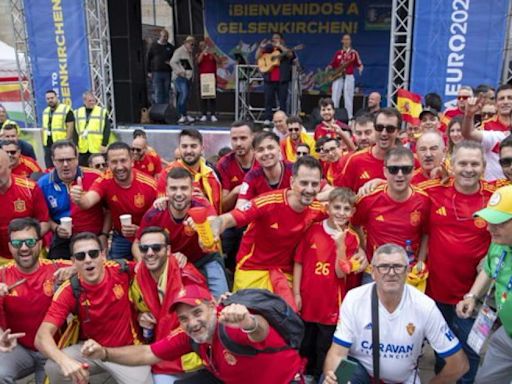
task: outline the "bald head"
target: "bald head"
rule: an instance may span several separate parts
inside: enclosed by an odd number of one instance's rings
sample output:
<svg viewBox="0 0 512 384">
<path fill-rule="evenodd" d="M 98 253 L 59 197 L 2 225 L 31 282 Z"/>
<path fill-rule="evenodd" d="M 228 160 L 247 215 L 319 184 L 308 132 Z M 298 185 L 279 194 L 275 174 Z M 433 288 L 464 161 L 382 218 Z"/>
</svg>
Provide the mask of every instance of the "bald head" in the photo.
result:
<svg viewBox="0 0 512 384">
<path fill-rule="evenodd" d="M 287 116 L 285 112 L 280 110 L 279 110 L 274 113 L 273 118 L 273 122 L 274 126 L 277 130 L 283 134 L 287 134 L 287 123 L 286 125 Z"/>
<path fill-rule="evenodd" d="M 378 109 L 380 106 L 381 99 L 381 95 L 377 92 L 373 92 L 369 94 L 367 103 L 369 109 Z"/>
</svg>

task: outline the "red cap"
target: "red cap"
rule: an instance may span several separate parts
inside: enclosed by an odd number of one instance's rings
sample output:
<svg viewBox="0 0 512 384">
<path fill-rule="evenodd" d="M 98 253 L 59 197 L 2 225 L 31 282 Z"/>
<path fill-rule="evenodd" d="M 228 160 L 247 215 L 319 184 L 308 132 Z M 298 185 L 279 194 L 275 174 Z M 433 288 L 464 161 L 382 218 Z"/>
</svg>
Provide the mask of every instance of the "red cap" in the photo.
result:
<svg viewBox="0 0 512 384">
<path fill-rule="evenodd" d="M 196 306 L 200 304 L 204 301 L 212 301 L 213 297 L 211 293 L 206 289 L 201 286 L 197 285 L 185 285 L 178 293 L 171 305 L 170 310 L 175 310 L 175 305 L 182 303 L 192 306 Z"/>
</svg>

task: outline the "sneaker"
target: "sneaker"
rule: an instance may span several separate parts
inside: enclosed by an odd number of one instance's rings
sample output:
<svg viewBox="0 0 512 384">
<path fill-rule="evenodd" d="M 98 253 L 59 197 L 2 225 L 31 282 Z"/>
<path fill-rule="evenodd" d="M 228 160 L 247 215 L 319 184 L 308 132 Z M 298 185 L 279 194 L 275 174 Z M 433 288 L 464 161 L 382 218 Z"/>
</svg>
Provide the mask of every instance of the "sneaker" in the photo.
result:
<svg viewBox="0 0 512 384">
<path fill-rule="evenodd" d="M 178 124 L 182 124 L 186 123 L 187 120 L 185 116 L 181 116 L 179 120 L 178 119 Z"/>
<path fill-rule="evenodd" d="M 201 122 L 206 122 L 207 121 L 207 117 L 208 116 L 204 115 L 199 119 Z"/>
<path fill-rule="evenodd" d="M 188 115 L 185 116 L 188 122 L 191 123 L 195 121 L 196 120 L 192 117 Z"/>
<path fill-rule="evenodd" d="M 211 121 L 213 122 L 217 122 L 218 120 L 215 115 L 211 115 Z"/>
</svg>

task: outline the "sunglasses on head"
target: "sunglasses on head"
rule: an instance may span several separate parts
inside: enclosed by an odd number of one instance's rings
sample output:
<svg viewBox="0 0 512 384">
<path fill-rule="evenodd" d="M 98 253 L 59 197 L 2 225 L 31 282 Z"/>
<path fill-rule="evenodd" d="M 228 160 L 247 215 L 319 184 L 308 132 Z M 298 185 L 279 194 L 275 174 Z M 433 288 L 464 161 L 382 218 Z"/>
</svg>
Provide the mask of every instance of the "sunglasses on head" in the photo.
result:
<svg viewBox="0 0 512 384">
<path fill-rule="evenodd" d="M 397 175 L 401 170 L 402 172 L 402 174 L 407 175 L 405 174 L 410 174 L 413 170 L 414 167 L 411 165 L 407 165 L 409 166 L 386 166 L 387 169 L 389 173 L 393 175 Z"/>
<path fill-rule="evenodd" d="M 457 96 L 457 100 L 465 100 L 469 99 L 470 96 Z"/>
<path fill-rule="evenodd" d="M 397 131 L 398 129 L 398 127 L 393 125 L 389 125 L 377 124 L 375 126 L 375 130 L 378 132 L 383 132 L 381 131 L 386 130 L 386 132 L 391 134 Z"/>
<path fill-rule="evenodd" d="M 75 260 L 81 261 L 85 260 L 86 257 L 88 254 L 91 259 L 95 259 L 98 258 L 101 252 L 99 249 L 94 249 L 89 251 L 79 252 L 75 253 L 72 255 Z"/>
<path fill-rule="evenodd" d="M 503 158 L 499 159 L 499 162 L 502 167 L 510 167 L 512 164 L 512 158 L 510 157 L 506 158 Z"/>
<path fill-rule="evenodd" d="M 16 249 L 20 249 L 23 245 L 24 244 L 29 248 L 33 248 L 37 243 L 38 239 L 32 238 L 30 238 L 28 239 L 10 240 L 10 243 L 12 247 Z"/>
<path fill-rule="evenodd" d="M 139 244 L 138 247 L 140 252 L 144 254 L 146 254 L 149 250 L 150 248 L 153 252 L 157 253 L 161 251 L 166 245 L 161 243 L 156 243 L 154 244 Z"/>
</svg>

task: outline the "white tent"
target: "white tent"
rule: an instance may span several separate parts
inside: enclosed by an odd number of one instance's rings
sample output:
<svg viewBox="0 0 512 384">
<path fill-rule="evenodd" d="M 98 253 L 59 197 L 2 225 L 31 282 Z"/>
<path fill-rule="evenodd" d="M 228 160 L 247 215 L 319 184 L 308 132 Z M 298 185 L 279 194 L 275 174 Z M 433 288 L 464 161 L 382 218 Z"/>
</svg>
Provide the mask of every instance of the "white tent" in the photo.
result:
<svg viewBox="0 0 512 384">
<path fill-rule="evenodd" d="M 0 80 L 3 78 L 10 78 L 18 76 L 18 70 L 16 60 L 16 53 L 14 48 L 4 42 L 0 40 Z M 20 54 L 21 65 L 24 66 L 24 61 Z"/>
</svg>

